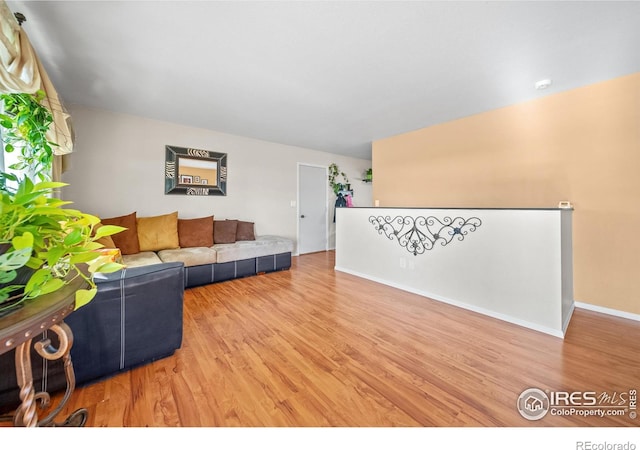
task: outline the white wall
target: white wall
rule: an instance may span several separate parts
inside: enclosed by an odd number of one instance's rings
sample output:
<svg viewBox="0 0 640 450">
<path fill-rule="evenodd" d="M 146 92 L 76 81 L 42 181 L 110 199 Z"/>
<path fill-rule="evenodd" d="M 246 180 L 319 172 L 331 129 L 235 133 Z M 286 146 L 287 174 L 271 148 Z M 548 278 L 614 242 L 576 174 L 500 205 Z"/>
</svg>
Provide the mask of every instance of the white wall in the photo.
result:
<svg viewBox="0 0 640 450">
<path fill-rule="evenodd" d="M 365 170 L 371 166 L 371 161 L 351 158 L 309 149 L 285 145 L 128 115 L 74 105 L 69 107 L 76 136 L 75 152 L 67 158 L 68 167 L 62 179 L 71 185 L 63 189 L 63 197 L 74 202 L 73 207 L 103 217 L 124 215 L 136 211 L 139 216 L 149 216 L 178 211 L 181 218 L 195 218 L 213 214 L 216 218 L 255 221 L 257 235 L 274 234 L 296 239 L 297 209 L 290 202 L 297 199 L 297 163 L 305 163 L 327 166 L 333 161 L 348 175 L 354 190 L 354 206 L 372 206 L 371 185 L 358 181 Z M 165 145 L 195 148 L 227 153 L 228 163 L 227 196 L 186 196 L 164 194 L 164 173 Z M 330 247 L 335 245 L 334 223 L 330 223 Z M 331 205 L 335 199 L 331 191 L 329 197 Z M 334 218 L 331 208 L 330 221 Z"/>
</svg>

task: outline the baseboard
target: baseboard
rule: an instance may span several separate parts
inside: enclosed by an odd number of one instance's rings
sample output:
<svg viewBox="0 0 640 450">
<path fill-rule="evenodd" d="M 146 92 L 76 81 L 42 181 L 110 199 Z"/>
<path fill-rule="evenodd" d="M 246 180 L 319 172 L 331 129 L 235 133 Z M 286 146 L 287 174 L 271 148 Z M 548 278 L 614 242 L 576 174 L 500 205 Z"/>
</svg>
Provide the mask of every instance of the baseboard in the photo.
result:
<svg viewBox="0 0 640 450">
<path fill-rule="evenodd" d="M 564 337 L 564 331 L 558 330 L 533 323 L 514 317 L 473 305 L 461 302 L 441 296 L 436 295 L 423 291 L 375 277 L 337 266 L 334 266 L 335 270 L 349 274 L 408 292 L 464 309 L 471 311 L 490 317 L 520 326 L 550 335 L 563 339 Z M 565 326 L 562 330 L 566 330 Z"/>
<path fill-rule="evenodd" d="M 569 313 L 567 315 L 564 319 L 562 326 L 563 334 L 567 335 L 566 334 L 569 324 L 576 306 L 574 302 L 572 302 Z"/>
<path fill-rule="evenodd" d="M 575 306 L 579 308 L 601 313 L 622 318 L 623 318 L 640 322 L 640 314 L 636 314 L 605 307 L 600 306 L 576 301 Z"/>
</svg>

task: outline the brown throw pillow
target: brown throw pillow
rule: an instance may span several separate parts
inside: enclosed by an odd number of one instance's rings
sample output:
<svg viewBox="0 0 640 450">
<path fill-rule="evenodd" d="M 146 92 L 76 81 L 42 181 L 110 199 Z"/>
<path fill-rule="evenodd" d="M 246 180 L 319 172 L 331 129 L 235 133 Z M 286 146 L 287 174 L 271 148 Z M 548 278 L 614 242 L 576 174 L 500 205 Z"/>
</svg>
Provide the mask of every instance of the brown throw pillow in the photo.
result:
<svg viewBox="0 0 640 450">
<path fill-rule="evenodd" d="M 238 221 L 237 229 L 236 234 L 236 241 L 246 241 L 255 240 L 254 226 L 254 222 Z"/>
<path fill-rule="evenodd" d="M 127 230 L 111 235 L 113 241 L 116 247 L 119 248 L 123 255 L 135 254 L 140 252 L 136 222 L 136 212 L 123 216 L 101 219 L 101 223 L 105 225 L 115 225 L 127 228 Z"/>
<path fill-rule="evenodd" d="M 215 244 L 232 243 L 236 242 L 236 235 L 238 220 L 230 220 L 218 221 L 214 220 L 214 231 L 213 236 Z"/>
<path fill-rule="evenodd" d="M 178 226 L 178 211 L 169 214 L 147 217 L 138 217 L 136 221 L 137 223 L 137 229 L 140 251 L 157 251 L 167 249 L 174 249 L 179 247 Z"/>
<path fill-rule="evenodd" d="M 178 219 L 178 228 L 179 244 L 181 248 L 196 247 L 211 247 L 214 243 L 213 235 L 214 235 L 214 216 L 209 216 L 207 217 L 192 219 Z"/>
</svg>

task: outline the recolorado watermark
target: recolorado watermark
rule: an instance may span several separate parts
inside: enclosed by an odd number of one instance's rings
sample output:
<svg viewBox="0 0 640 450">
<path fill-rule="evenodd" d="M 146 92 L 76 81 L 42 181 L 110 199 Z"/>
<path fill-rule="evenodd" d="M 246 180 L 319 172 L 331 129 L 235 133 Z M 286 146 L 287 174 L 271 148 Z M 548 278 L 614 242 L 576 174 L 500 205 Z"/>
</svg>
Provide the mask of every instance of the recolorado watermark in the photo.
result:
<svg viewBox="0 0 640 450">
<path fill-rule="evenodd" d="M 539 420 L 548 415 L 557 416 L 595 416 L 599 417 L 626 416 L 632 420 L 637 420 L 637 389 L 631 389 L 624 391 L 599 392 L 591 391 L 559 391 L 543 390 L 536 388 L 530 388 L 523 391 L 517 399 L 517 408 L 519 412 L 525 419 L 533 421 Z M 581 447 L 580 450 L 617 450 L 619 447 Z M 628 450 L 621 447 L 622 450 Z"/>
<path fill-rule="evenodd" d="M 624 443 L 602 442 L 580 441 L 576 441 L 576 450 L 636 450 L 636 444 L 628 441 Z"/>
</svg>

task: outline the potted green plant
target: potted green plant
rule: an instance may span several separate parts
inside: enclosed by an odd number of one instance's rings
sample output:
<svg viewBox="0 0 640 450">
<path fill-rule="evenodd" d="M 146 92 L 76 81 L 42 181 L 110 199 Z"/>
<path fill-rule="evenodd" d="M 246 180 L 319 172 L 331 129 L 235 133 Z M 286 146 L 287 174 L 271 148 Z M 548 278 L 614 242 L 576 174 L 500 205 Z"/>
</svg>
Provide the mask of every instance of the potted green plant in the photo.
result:
<svg viewBox="0 0 640 450">
<path fill-rule="evenodd" d="M 341 171 L 335 163 L 331 163 L 329 167 L 329 172 L 328 177 L 330 185 L 336 196 L 340 191 L 347 189 L 346 188 L 349 184 L 349 180 L 345 173 Z M 343 178 L 339 181 L 339 177 Z"/>
<path fill-rule="evenodd" d="M 45 134 L 52 121 L 50 113 L 40 103 L 44 94 L 0 94 L 6 114 L 0 114 L 0 121 L 5 149 L 12 151 L 19 149 L 21 154 L 18 162 L 10 167 L 37 174 L 42 181 L 35 184 L 29 176 L 20 176 L 0 170 L 0 313 L 14 309 L 22 304 L 59 289 L 78 276 L 86 280 L 87 288 L 76 291 L 76 308 L 83 306 L 95 296 L 96 290 L 92 275 L 99 272 L 105 273 L 119 270 L 122 265 L 112 261 L 110 255 L 104 255 L 98 251 L 102 246 L 97 240 L 125 229 L 117 226 L 98 226 L 100 221 L 97 217 L 64 207 L 71 203 L 54 197 L 53 192 L 67 184 L 48 181 L 53 159 L 52 147 L 57 144 L 47 141 Z"/>
<path fill-rule="evenodd" d="M 28 300 L 56 291 L 76 277 L 82 277 L 89 287 L 76 291 L 76 309 L 92 300 L 97 290 L 91 276 L 97 272 L 109 272 L 119 270 L 123 265 L 111 261 L 111 256 L 101 254 L 98 250 L 104 246 L 95 241 L 101 238 L 122 231 L 123 227 L 101 226 L 95 230 L 100 221 L 97 217 L 72 209 L 62 207 L 70 203 L 51 196 L 52 190 L 62 187 L 66 183 L 48 182 L 34 183 L 26 176 L 15 191 L 5 188 L 1 191 L 0 209 L 0 258 L 0 312 Z M 20 281 L 18 275 L 27 272 L 28 280 Z"/>
</svg>

